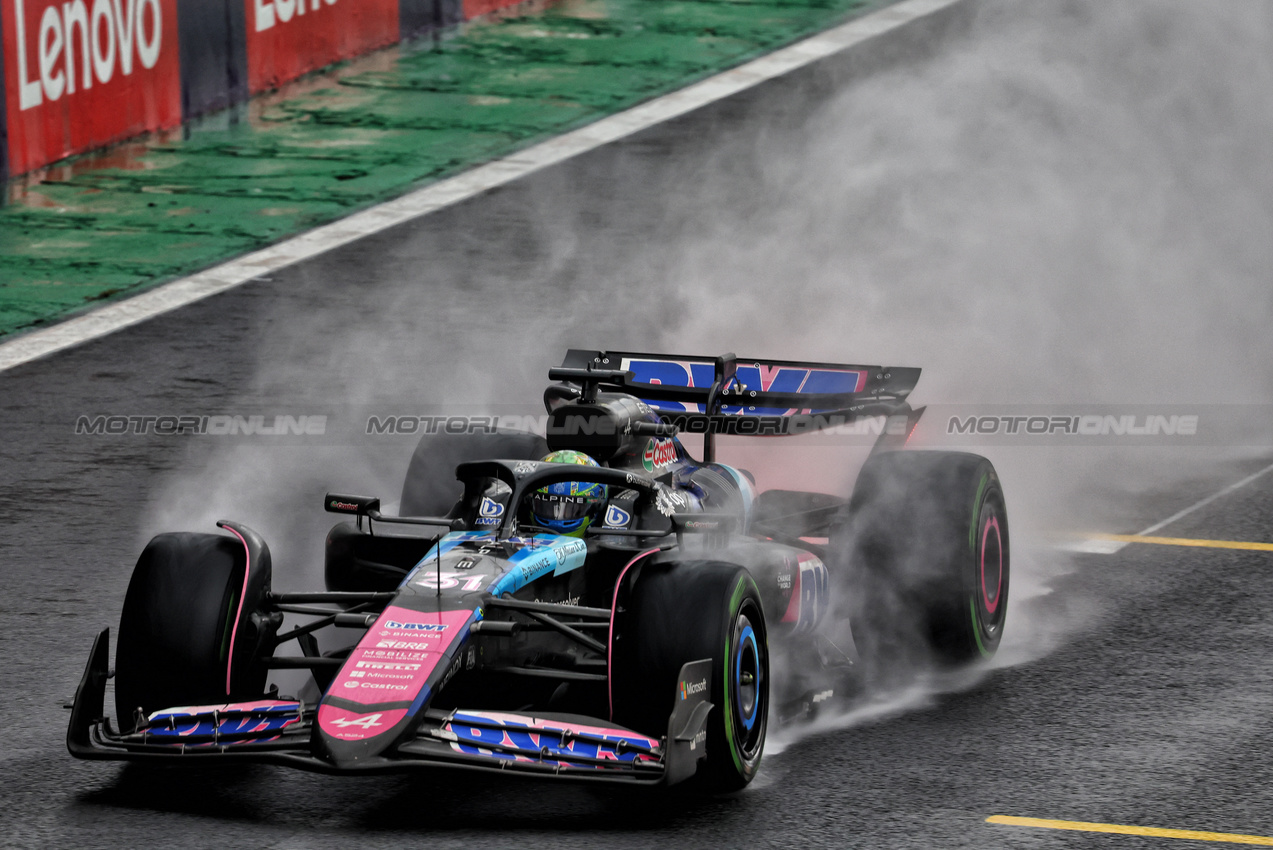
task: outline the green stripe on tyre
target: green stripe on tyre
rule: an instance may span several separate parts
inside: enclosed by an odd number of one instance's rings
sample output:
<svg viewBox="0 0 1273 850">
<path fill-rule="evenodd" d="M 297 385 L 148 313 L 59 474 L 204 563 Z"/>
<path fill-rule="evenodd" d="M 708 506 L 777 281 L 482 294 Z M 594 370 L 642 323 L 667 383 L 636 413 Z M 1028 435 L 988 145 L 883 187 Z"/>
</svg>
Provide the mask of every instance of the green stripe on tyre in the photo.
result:
<svg viewBox="0 0 1273 850">
<path fill-rule="evenodd" d="M 988 481 L 988 473 L 984 473 L 980 481 L 973 501 L 972 520 L 970 524 L 969 539 L 969 543 L 970 551 L 975 552 L 975 540 L 977 523 L 979 518 L 979 509 L 981 498 Z"/>
<path fill-rule="evenodd" d="M 732 696 L 730 674 L 732 668 L 731 649 L 733 628 L 741 601 L 746 592 L 750 577 L 742 574 L 739 579 L 730 601 L 728 612 L 728 632 L 726 636 L 724 659 L 724 713 L 723 717 L 726 735 L 729 745 L 731 758 L 741 774 L 746 769 L 741 760 L 739 748 L 735 739 L 732 720 Z"/>
<path fill-rule="evenodd" d="M 741 772 L 745 768 L 740 760 L 732 722 L 732 695 L 730 686 L 731 650 L 733 628 L 736 609 L 745 590 L 745 577 L 740 575 L 728 607 L 727 618 L 728 625 L 725 640 L 723 671 L 724 714 L 723 719 L 731 756 L 737 769 Z"/>
</svg>

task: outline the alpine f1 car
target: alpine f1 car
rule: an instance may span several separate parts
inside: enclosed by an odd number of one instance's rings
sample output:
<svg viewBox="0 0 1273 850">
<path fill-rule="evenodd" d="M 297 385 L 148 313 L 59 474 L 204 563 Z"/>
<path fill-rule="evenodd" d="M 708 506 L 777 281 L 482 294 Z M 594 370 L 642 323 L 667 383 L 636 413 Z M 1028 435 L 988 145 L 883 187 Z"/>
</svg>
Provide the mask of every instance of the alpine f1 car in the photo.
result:
<svg viewBox="0 0 1273 850">
<path fill-rule="evenodd" d="M 958 663 L 992 655 L 1002 635 L 1007 607 L 1010 541 L 1003 493 L 991 463 L 972 454 L 903 449 L 921 413 L 905 401 L 919 378 L 919 369 L 571 349 L 545 393 L 547 433 L 428 434 L 410 461 L 397 516 L 382 514 L 379 499 L 328 494 L 325 510 L 350 516 L 327 535 L 324 592 L 273 593 L 270 550 L 258 534 L 236 522 L 218 522 L 223 533 L 166 533 L 151 539 L 136 564 L 123 606 L 113 671 L 108 662 L 109 628 L 98 635 L 73 704 L 67 744 L 74 757 L 193 764 L 256 761 L 337 774 L 454 768 L 642 785 L 694 782 L 715 792 L 742 788 L 756 775 L 770 724 L 805 711 L 871 668 L 898 664 L 915 653 Z M 758 491 L 749 472 L 715 461 L 716 435 L 790 436 L 867 419 L 883 423 L 850 497 L 786 490 Z M 266 685 L 271 671 L 290 670 L 307 682 L 293 697 Z M 683 433 L 702 435 L 702 457 L 695 459 L 681 442 Z M 113 676 L 115 720 L 104 716 L 106 686 Z"/>
</svg>

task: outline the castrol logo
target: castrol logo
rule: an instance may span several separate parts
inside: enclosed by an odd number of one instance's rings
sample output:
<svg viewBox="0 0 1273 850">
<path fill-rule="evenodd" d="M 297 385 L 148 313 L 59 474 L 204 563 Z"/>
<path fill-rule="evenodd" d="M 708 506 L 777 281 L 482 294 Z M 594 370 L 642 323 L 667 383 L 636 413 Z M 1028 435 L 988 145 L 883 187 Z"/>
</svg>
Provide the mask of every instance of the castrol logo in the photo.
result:
<svg viewBox="0 0 1273 850">
<path fill-rule="evenodd" d="M 643 466 L 647 472 L 653 472 L 675 463 L 678 457 L 675 441 L 668 439 L 655 439 L 648 443 L 642 457 Z"/>
</svg>

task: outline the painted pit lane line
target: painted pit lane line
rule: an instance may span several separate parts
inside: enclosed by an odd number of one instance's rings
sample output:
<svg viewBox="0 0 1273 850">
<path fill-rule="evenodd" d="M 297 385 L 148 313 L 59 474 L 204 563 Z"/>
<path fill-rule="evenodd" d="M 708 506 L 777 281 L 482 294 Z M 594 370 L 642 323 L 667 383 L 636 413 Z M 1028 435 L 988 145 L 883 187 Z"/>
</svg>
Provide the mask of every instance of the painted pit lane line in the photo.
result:
<svg viewBox="0 0 1273 850">
<path fill-rule="evenodd" d="M 995 815 L 986 819 L 987 823 L 1011 826 L 1111 834 L 1116 834 L 1250 845 L 1273 846 L 1273 838 L 1255 835 L 1123 825 Z"/>
<path fill-rule="evenodd" d="M 1246 477 L 1146 528 L 1132 535 L 1092 534 L 1086 539 L 1061 545 L 1063 550 L 1088 554 L 1114 554 L 1133 542 L 1154 542 L 1162 540 L 1177 540 L 1181 538 L 1152 538 L 1153 533 L 1200 509 L 1205 506 L 1250 484 L 1273 470 L 1273 463 Z M 1263 548 L 1269 544 L 1222 545 L 1217 548 Z M 1215 543 L 1230 543 L 1227 541 L 1211 541 Z M 1187 545 L 1205 545 L 1197 542 Z"/>
<path fill-rule="evenodd" d="M 535 172 L 675 118 L 827 58 L 963 0 L 904 0 L 898 3 L 813 36 L 732 69 L 526 149 L 271 246 L 38 331 L 29 332 L 0 345 L 0 372 L 112 333 L 233 288 L 283 268 L 471 198 Z"/>
<path fill-rule="evenodd" d="M 1093 539 L 1129 543 L 1137 543 L 1191 547 L 1198 547 L 1243 550 L 1268 551 L 1273 551 L 1273 543 L 1215 540 L 1187 538 L 1179 538 L 1133 535 L 1098 534 L 1093 535 Z"/>
</svg>

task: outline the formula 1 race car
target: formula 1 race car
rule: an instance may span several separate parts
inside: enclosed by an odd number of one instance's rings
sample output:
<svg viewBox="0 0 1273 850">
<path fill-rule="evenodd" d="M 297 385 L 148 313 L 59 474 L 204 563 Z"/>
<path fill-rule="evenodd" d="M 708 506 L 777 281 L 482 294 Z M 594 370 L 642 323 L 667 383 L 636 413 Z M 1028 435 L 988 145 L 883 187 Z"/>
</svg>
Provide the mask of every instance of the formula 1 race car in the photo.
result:
<svg viewBox="0 0 1273 850">
<path fill-rule="evenodd" d="M 501 431 L 425 435 L 410 462 L 397 516 L 382 514 L 379 499 L 328 494 L 324 509 L 349 516 L 327 535 L 324 592 L 274 593 L 267 543 L 243 524 L 221 521 L 222 534 L 168 533 L 152 538 L 137 563 L 124 601 L 113 674 L 108 663 L 109 628 L 98 636 L 73 704 L 67 744 L 74 757 L 176 763 L 256 761 L 334 773 L 451 767 L 643 785 L 693 782 L 710 791 L 739 790 L 757 774 L 769 725 L 799 715 L 870 672 L 923 658 L 958 664 L 992 655 L 1002 635 L 1007 605 L 1010 548 L 1004 497 L 992 464 L 973 454 L 902 450 L 921 413 L 906 404 L 919 369 L 571 350 L 562 367 L 549 371 L 547 435 Z M 878 418 L 878 438 L 849 498 L 787 489 L 758 492 L 750 472 L 715 462 L 716 435 L 793 435 Z M 296 696 L 283 696 L 266 678 L 281 669 L 306 678 Z M 691 458 L 679 435 L 702 435 L 702 459 Z M 115 722 L 104 717 L 106 684 L 114 676 Z"/>
</svg>

